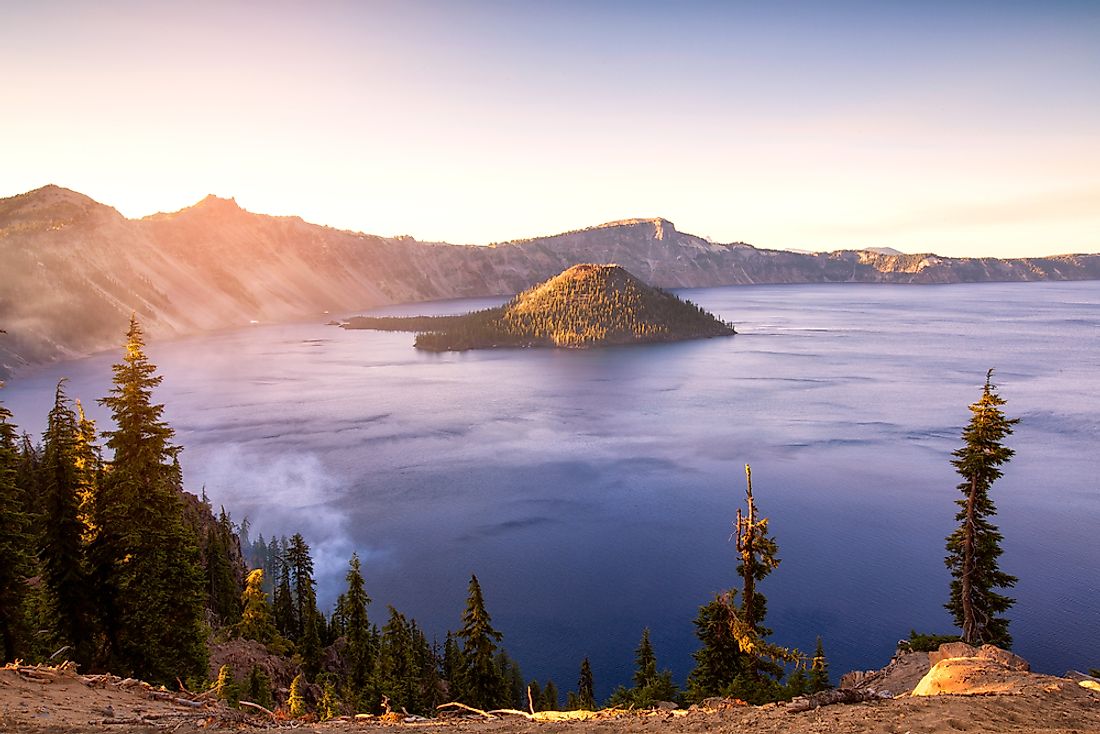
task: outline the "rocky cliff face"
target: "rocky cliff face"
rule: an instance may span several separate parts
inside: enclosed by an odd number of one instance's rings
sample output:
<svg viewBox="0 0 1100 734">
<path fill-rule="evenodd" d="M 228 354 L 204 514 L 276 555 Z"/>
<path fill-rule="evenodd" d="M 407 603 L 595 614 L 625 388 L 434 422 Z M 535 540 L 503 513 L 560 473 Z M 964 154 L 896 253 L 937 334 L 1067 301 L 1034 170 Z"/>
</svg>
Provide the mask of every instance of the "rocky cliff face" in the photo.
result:
<svg viewBox="0 0 1100 734">
<path fill-rule="evenodd" d="M 864 282 L 937 283 L 1001 280 L 1100 279 L 1100 255 L 1079 255 L 1017 260 L 939 258 L 933 255 L 895 255 L 863 250 L 808 254 L 758 249 L 745 244 L 716 244 L 680 231 L 664 219 L 630 219 L 563 234 L 481 247 L 426 243 L 341 231 L 307 223 L 296 217 L 273 217 L 245 212 L 232 200 L 209 197 L 189 209 L 133 221 L 77 192 L 51 186 L 0 201 L 0 330 L 0 375 L 22 366 L 76 356 L 117 345 L 133 310 L 154 338 L 263 321 L 321 317 L 325 311 L 341 313 L 397 302 L 514 294 L 581 262 L 615 262 L 650 284 L 668 288 L 767 283 Z"/>
</svg>

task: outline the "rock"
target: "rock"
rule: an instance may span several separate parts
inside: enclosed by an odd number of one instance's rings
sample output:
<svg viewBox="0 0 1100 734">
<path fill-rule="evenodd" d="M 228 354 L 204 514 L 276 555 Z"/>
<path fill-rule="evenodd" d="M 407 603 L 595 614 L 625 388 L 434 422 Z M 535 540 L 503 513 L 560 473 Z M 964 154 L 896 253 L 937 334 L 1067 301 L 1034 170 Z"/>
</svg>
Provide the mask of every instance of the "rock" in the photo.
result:
<svg viewBox="0 0 1100 734">
<path fill-rule="evenodd" d="M 1030 666 L 1028 662 L 1021 657 L 1011 652 L 986 643 L 977 651 L 977 657 L 993 660 L 1002 664 L 1011 669 L 1026 672 L 1030 672 Z"/>
<path fill-rule="evenodd" d="M 1061 679 L 1031 673 L 1007 666 L 996 660 L 980 657 L 944 659 L 937 663 L 920 682 L 912 692 L 912 696 L 930 696 L 947 694 L 962 695 L 1017 695 L 1055 684 L 1064 683 Z"/>
<path fill-rule="evenodd" d="M 915 687 L 930 669 L 929 654 L 923 652 L 897 653 L 887 666 L 880 670 L 872 671 L 855 671 L 842 675 L 838 688 L 850 688 L 860 690 L 886 692 L 896 695 L 907 693 Z"/>
<path fill-rule="evenodd" d="M 972 658 L 977 656 L 978 650 L 975 648 L 963 642 L 952 642 L 940 645 L 938 651 L 929 653 L 929 660 L 931 667 L 943 660 L 957 658 Z"/>
<path fill-rule="evenodd" d="M 679 708 L 678 704 L 668 701 L 657 701 L 654 707 L 658 710 L 666 710 L 664 711 L 674 710 Z"/>
</svg>

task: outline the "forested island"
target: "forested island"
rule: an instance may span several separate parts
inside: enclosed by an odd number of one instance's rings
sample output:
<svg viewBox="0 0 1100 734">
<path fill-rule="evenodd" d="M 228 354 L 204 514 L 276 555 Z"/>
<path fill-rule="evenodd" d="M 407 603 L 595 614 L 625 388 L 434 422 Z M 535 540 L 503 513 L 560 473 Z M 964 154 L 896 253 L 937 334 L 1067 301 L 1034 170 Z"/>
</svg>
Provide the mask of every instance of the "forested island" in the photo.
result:
<svg viewBox="0 0 1100 734">
<path fill-rule="evenodd" d="M 673 294 L 647 285 L 620 266 L 613 264 L 580 264 L 569 268 L 558 275 L 521 293 L 502 306 L 461 315 L 397 317 L 352 317 L 343 328 L 417 332 L 415 348 L 431 351 L 446 351 L 506 347 L 537 347 L 582 348 L 598 346 L 674 341 L 732 335 L 736 333 L 733 325 L 720 320 L 700 307 Z"/>
</svg>

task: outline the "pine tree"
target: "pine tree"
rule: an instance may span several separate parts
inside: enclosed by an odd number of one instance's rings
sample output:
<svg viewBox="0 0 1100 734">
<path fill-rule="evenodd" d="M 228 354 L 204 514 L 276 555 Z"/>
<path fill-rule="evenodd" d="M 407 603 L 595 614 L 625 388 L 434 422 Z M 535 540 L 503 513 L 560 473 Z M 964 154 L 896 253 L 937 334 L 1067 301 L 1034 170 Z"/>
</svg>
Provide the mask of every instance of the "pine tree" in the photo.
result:
<svg viewBox="0 0 1100 734">
<path fill-rule="evenodd" d="M 814 655 L 812 659 L 808 681 L 808 689 L 810 693 L 815 693 L 832 688 L 829 677 L 828 666 L 823 647 L 822 638 L 818 635 Z"/>
<path fill-rule="evenodd" d="M 307 617 L 304 631 L 298 645 L 302 661 L 302 667 L 308 678 L 315 679 L 321 669 L 323 651 L 321 644 L 321 627 L 324 623 L 323 617 L 316 609 L 315 603 L 311 600 L 306 612 Z"/>
<path fill-rule="evenodd" d="M 781 647 L 765 640 L 771 631 L 763 625 L 766 612 L 766 599 L 755 587 L 779 565 L 777 544 L 768 534 L 768 518 L 759 518 L 752 487 L 751 467 L 746 465 L 746 510 L 738 508 L 735 526 L 735 537 L 739 560 L 736 570 L 742 581 L 740 604 L 735 590 L 726 592 L 702 607 L 695 622 L 698 636 L 705 646 L 695 654 L 696 667 L 688 677 L 689 697 L 693 700 L 715 695 L 736 696 L 752 703 L 764 703 L 783 695 L 778 683 L 784 672 L 783 663 L 795 663 L 801 659 L 798 651 Z"/>
<path fill-rule="evenodd" d="M 374 663 L 374 657 L 367 608 L 371 601 L 365 590 L 365 584 L 361 571 L 361 565 L 357 554 L 353 553 L 349 563 L 349 569 L 346 576 L 347 588 L 337 606 L 340 611 L 347 641 L 345 660 L 347 667 L 347 686 L 359 697 L 368 682 Z"/>
<path fill-rule="evenodd" d="M 26 580 L 31 575 L 33 542 L 31 519 L 26 509 L 26 498 L 16 482 L 19 460 L 15 428 L 9 421 L 11 413 L 0 403 L 0 560 L 0 639 L 4 661 L 14 660 L 20 653 L 27 588 Z"/>
<path fill-rule="evenodd" d="M 633 676 L 634 687 L 629 689 L 621 685 L 613 692 L 608 704 L 613 707 L 622 708 L 646 708 L 651 707 L 662 701 L 676 701 L 680 696 L 673 681 L 671 671 L 666 670 L 658 672 L 656 657 L 650 641 L 649 628 L 644 628 L 640 644 L 636 650 L 635 669 Z"/>
<path fill-rule="evenodd" d="M 724 695 L 735 680 L 747 674 L 748 661 L 733 633 L 735 619 L 731 612 L 736 604 L 729 597 L 734 596 L 736 592 L 729 592 L 725 595 L 717 596 L 710 602 L 701 607 L 694 622 L 696 635 L 703 646 L 693 654 L 695 665 L 688 677 L 687 690 L 689 699 L 698 702 L 709 697 Z"/>
<path fill-rule="evenodd" d="M 270 682 L 270 678 L 264 670 L 258 664 L 253 666 L 249 676 L 247 691 L 247 700 L 269 709 L 273 708 L 273 703 Z"/>
<path fill-rule="evenodd" d="M 962 632 L 963 641 L 973 645 L 992 644 L 1007 649 L 1011 644 L 1007 619 L 999 616 L 1014 604 L 1014 600 L 993 590 L 1015 586 L 1017 578 L 999 570 L 998 559 L 1002 553 L 1000 543 L 1003 537 L 989 519 L 997 513 L 989 494 L 990 485 L 1003 474 L 999 467 L 1011 459 L 1015 452 L 1001 443 L 1020 419 L 1007 419 L 1000 407 L 1006 403 L 995 391 L 991 368 L 987 373 L 981 399 L 968 407 L 973 415 L 962 435 L 966 445 L 954 452 L 952 463 L 964 481 L 957 486 L 964 496 L 955 502 L 961 509 L 955 518 L 961 525 L 947 538 L 945 563 L 952 575 L 950 601 L 945 606 Z"/>
<path fill-rule="evenodd" d="M 559 710 L 560 705 L 559 694 L 557 687 L 553 680 L 548 680 L 543 690 L 543 699 L 542 710 L 553 711 Z"/>
<path fill-rule="evenodd" d="M 273 606 L 274 622 L 279 633 L 286 637 L 293 639 L 296 635 L 295 631 L 296 627 L 294 619 L 294 602 L 291 590 L 289 565 L 280 557 L 277 561 L 278 571 L 278 582 L 275 592 Z"/>
<path fill-rule="evenodd" d="M 294 639 L 298 640 L 305 634 L 307 625 L 316 609 L 316 594 L 313 573 L 314 569 L 309 547 L 300 533 L 292 535 L 286 557 L 293 596 L 294 612 Z"/>
<path fill-rule="evenodd" d="M 277 636 L 277 632 L 272 621 L 271 613 L 266 594 L 263 590 L 264 573 L 262 569 L 256 569 L 250 572 L 246 580 L 246 586 L 241 598 L 241 605 L 243 609 L 240 620 L 234 630 L 236 636 L 245 639 L 253 640 L 266 644 L 273 642 Z"/>
<path fill-rule="evenodd" d="M 477 577 L 473 574 L 469 584 L 467 606 L 463 616 L 463 626 L 456 636 L 463 641 L 462 652 L 463 668 L 459 676 L 461 700 L 477 708 L 490 709 L 497 707 L 505 696 L 504 686 L 494 661 L 497 645 L 503 636 L 491 626 L 491 619 L 485 607 L 483 595 Z"/>
<path fill-rule="evenodd" d="M 390 616 L 382 631 L 374 674 L 374 687 L 377 695 L 387 697 L 392 708 L 399 710 L 403 707 L 410 711 L 420 711 L 424 709 L 419 690 L 420 674 L 414 649 L 415 641 L 408 622 L 404 616 L 390 605 L 389 610 Z"/>
<path fill-rule="evenodd" d="M 97 587 L 102 590 L 99 609 L 111 652 L 110 668 L 153 682 L 169 682 L 205 671 L 204 585 L 197 541 L 185 522 L 177 457 L 179 448 L 172 445 L 173 430 L 162 420 L 163 406 L 152 402 L 152 390 L 162 381 L 145 355 L 142 332 L 135 318 L 131 319 L 123 360 L 114 366 L 114 384 L 110 395 L 99 401 L 110 409 L 117 429 L 104 433 L 113 455 L 95 504 L 96 536 L 91 545 Z"/>
<path fill-rule="evenodd" d="M 578 682 L 578 689 L 576 699 L 577 708 L 581 710 L 594 710 L 596 706 L 594 692 L 594 681 L 592 671 L 588 657 L 585 657 L 582 662 Z"/>
<path fill-rule="evenodd" d="M 215 696 L 217 699 L 225 701 L 229 705 L 233 707 L 238 707 L 240 698 L 240 689 L 233 676 L 231 667 L 227 664 L 223 664 L 219 670 L 218 678 L 214 686 Z"/>
<path fill-rule="evenodd" d="M 80 437 L 78 420 L 65 393 L 63 378 L 57 385 L 54 405 L 48 416 L 48 426 L 43 438 L 43 451 L 40 469 L 43 508 L 42 529 L 39 553 L 48 606 L 49 624 L 55 646 L 70 646 L 67 657 L 86 667 L 91 663 L 94 649 L 93 619 L 95 615 L 85 549 L 85 529 L 80 520 L 81 497 L 87 493 L 94 478 L 86 476 L 81 466 L 78 443 Z"/>
<path fill-rule="evenodd" d="M 642 637 L 636 652 L 635 663 L 636 667 L 633 676 L 633 682 L 637 688 L 642 688 L 656 681 L 658 675 L 656 659 L 650 640 L 649 627 L 643 629 Z"/>
<path fill-rule="evenodd" d="M 232 625 L 239 621 L 241 613 L 241 600 L 240 591 L 232 571 L 227 544 L 229 531 L 219 522 L 218 526 L 212 526 L 207 529 L 205 548 L 205 576 L 207 592 L 207 607 L 222 625 Z M 223 509 L 223 520 L 227 520 Z"/>
<path fill-rule="evenodd" d="M 292 680 L 287 701 L 287 705 L 289 716 L 293 718 L 299 718 L 305 716 L 308 710 L 304 694 L 304 689 L 307 684 L 304 675 L 300 673 Z"/>
</svg>

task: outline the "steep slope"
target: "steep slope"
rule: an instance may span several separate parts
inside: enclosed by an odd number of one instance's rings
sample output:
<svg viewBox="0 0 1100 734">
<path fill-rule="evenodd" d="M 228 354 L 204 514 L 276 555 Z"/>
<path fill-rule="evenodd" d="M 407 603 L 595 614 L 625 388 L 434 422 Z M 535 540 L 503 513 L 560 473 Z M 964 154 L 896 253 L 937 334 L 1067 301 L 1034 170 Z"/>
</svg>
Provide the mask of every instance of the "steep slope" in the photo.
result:
<svg viewBox="0 0 1100 734">
<path fill-rule="evenodd" d="M 307 223 L 296 217 L 273 217 L 245 212 L 234 201 L 212 197 L 179 212 L 131 220 L 83 195 L 54 185 L 0 201 L 0 330 L 0 376 L 25 365 L 67 358 L 116 345 L 131 311 L 137 312 L 151 337 L 156 338 L 264 321 L 319 317 L 325 311 L 346 312 L 390 303 L 517 293 L 579 262 L 616 262 L 647 283 L 665 288 L 764 283 L 863 282 L 936 283 L 993 280 L 1100 279 L 1100 255 L 1079 255 L 1019 260 L 959 259 L 846 251 L 812 254 L 757 249 L 745 244 L 718 244 L 681 232 L 664 219 L 630 219 L 563 234 L 481 247 L 427 243 L 341 231 Z"/>
<path fill-rule="evenodd" d="M 569 268 L 552 278 L 521 293 L 503 306 L 460 316 L 394 318 L 355 317 L 348 322 L 347 328 L 420 331 L 415 342 L 418 348 L 437 351 L 501 347 L 581 347 L 671 341 L 732 335 L 735 329 L 696 306 L 662 290 L 645 284 L 618 265 L 579 264 Z"/>
</svg>

